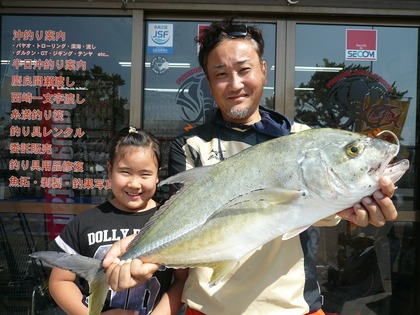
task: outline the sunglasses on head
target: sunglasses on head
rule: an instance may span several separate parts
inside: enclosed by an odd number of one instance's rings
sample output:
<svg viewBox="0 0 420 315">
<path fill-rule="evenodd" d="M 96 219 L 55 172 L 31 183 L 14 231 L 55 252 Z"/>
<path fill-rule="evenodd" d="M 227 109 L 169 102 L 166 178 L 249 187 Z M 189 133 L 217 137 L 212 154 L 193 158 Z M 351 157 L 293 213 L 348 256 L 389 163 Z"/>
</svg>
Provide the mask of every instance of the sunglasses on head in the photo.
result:
<svg viewBox="0 0 420 315">
<path fill-rule="evenodd" d="M 241 37 L 245 37 L 248 33 L 249 32 L 248 27 L 244 24 L 235 24 L 225 33 L 230 36 L 236 38 Z"/>
<path fill-rule="evenodd" d="M 246 24 L 234 24 L 227 30 L 219 30 L 218 35 L 214 39 L 210 41 L 206 44 L 203 45 L 208 49 L 215 45 L 216 44 L 220 41 L 220 33 L 225 33 L 231 38 L 238 38 L 247 36 L 249 34 L 249 30 Z"/>
</svg>

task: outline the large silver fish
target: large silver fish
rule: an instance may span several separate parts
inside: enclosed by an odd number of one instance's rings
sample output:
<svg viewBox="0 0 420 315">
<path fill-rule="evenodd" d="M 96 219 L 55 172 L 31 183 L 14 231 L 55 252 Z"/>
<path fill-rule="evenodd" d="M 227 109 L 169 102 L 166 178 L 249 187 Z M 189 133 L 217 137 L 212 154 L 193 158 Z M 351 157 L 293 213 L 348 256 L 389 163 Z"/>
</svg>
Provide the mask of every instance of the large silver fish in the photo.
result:
<svg viewBox="0 0 420 315">
<path fill-rule="evenodd" d="M 181 183 L 185 186 L 161 207 L 159 211 L 131 244 L 130 249 L 122 256 L 122 260 L 138 257 L 147 262 L 156 262 L 171 268 L 196 267 L 213 267 L 213 283 L 224 277 L 243 256 L 277 237 L 289 238 L 295 236 L 314 223 L 353 205 L 379 188 L 378 180 L 383 175 L 388 175 L 395 183 L 410 167 L 407 159 L 394 164 L 388 164 L 397 154 L 400 146 L 395 136 L 396 144 L 350 132 L 326 128 L 308 130 L 262 143 L 252 147 L 216 165 L 189 170 L 167 179 L 160 185 Z M 90 314 L 99 314 L 108 288 L 104 281 L 105 276 L 100 261 L 90 258 L 52 252 L 39 252 L 31 255 L 58 267 L 70 270 L 87 279 L 90 284 Z"/>
</svg>

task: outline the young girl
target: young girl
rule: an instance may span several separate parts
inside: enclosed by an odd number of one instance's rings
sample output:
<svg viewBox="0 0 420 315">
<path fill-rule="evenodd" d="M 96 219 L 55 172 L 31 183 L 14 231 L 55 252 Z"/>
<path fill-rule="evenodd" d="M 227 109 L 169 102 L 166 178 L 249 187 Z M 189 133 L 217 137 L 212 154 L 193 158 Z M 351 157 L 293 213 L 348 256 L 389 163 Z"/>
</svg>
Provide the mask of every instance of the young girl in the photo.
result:
<svg viewBox="0 0 420 315">
<path fill-rule="evenodd" d="M 49 246 L 49 250 L 62 251 L 102 259 L 114 242 L 131 234 L 137 234 L 158 209 L 158 203 L 152 199 L 155 193 L 160 163 L 160 148 L 156 139 L 145 131 L 130 127 L 120 131 L 112 140 L 107 165 L 108 173 L 114 198 L 75 217 Z M 178 274 L 169 268 L 163 271 L 157 271 L 151 279 L 128 290 L 116 292 L 110 290 L 102 314 L 151 314 L 152 310 L 159 304 L 158 310 L 163 310 L 165 314 L 175 314 L 180 305 L 180 298 L 183 286 L 182 271 Z M 50 293 L 59 306 L 67 313 L 77 315 L 88 314 L 88 294 L 89 290 L 87 282 L 69 271 L 53 267 L 50 277 L 49 284 Z M 173 273 L 175 280 L 171 286 Z"/>
</svg>

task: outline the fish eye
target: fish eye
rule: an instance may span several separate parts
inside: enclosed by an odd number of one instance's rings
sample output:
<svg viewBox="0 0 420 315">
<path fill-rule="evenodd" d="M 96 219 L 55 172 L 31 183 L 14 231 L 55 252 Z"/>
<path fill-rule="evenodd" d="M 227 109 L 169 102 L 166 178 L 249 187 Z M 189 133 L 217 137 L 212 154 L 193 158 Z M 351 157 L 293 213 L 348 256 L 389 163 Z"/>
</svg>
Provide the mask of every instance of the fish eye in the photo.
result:
<svg viewBox="0 0 420 315">
<path fill-rule="evenodd" d="M 353 143 L 349 145 L 348 145 L 346 150 L 347 154 L 351 157 L 355 157 L 359 155 L 362 151 L 362 148 L 357 144 Z"/>
</svg>

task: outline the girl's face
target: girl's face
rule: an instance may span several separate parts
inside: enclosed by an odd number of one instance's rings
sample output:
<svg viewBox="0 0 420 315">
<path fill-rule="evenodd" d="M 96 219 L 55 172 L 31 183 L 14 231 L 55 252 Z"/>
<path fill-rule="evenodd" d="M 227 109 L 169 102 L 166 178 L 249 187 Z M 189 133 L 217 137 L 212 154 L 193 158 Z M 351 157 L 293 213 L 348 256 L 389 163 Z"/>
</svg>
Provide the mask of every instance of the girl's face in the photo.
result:
<svg viewBox="0 0 420 315">
<path fill-rule="evenodd" d="M 151 209 L 156 206 L 156 202 L 152 198 L 155 193 L 158 180 L 158 163 L 152 149 L 148 148 L 129 147 L 124 150 L 123 154 L 116 157 L 113 167 L 108 161 L 108 175 L 111 182 L 112 191 L 115 198 L 110 202 L 116 207 L 121 210 L 135 212 Z"/>
</svg>

